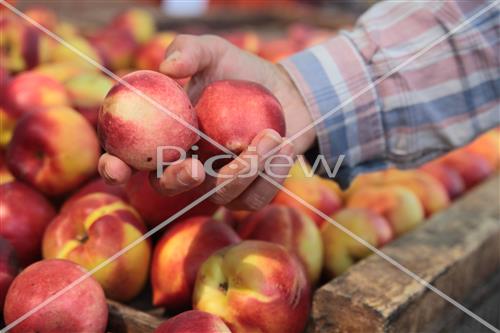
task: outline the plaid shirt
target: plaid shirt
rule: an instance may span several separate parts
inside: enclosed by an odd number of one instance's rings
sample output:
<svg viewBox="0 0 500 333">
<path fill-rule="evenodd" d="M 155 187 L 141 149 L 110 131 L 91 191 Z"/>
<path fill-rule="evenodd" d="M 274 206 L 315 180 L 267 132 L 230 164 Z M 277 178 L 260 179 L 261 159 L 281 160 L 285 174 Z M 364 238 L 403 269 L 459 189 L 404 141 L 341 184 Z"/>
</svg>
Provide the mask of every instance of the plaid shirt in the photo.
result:
<svg viewBox="0 0 500 333">
<path fill-rule="evenodd" d="M 318 121 L 316 130 L 320 151 L 333 166 L 341 154 L 346 155 L 337 177 L 339 182 L 345 185 L 358 173 L 394 166 L 402 168 L 414 167 L 468 142 L 481 133 L 498 125 L 500 121 L 500 14 L 500 2 L 477 0 L 448 1 L 382 2 L 374 6 L 360 18 L 353 31 L 341 31 L 335 38 L 297 54 L 281 62 L 299 89 L 314 120 Z M 493 5 L 490 9 L 479 15 L 488 5 Z"/>
</svg>

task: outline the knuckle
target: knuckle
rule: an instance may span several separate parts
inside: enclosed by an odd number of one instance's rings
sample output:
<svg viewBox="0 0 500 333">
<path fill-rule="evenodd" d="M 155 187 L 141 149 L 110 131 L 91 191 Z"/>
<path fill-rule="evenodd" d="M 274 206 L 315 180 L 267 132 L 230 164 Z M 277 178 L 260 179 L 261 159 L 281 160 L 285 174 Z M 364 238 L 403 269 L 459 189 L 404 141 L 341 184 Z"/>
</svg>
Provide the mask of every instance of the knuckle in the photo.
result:
<svg viewBox="0 0 500 333">
<path fill-rule="evenodd" d="M 249 210 L 256 211 L 261 209 L 268 204 L 270 200 L 266 197 L 258 193 L 250 193 L 244 200 L 244 204 Z"/>
<path fill-rule="evenodd" d="M 201 36 L 201 38 L 208 43 L 215 45 L 219 47 L 227 47 L 233 44 L 231 44 L 231 43 L 224 38 L 221 37 L 216 35 L 210 34 L 208 34 Z"/>
<path fill-rule="evenodd" d="M 191 36 L 184 34 L 180 34 L 176 36 L 172 44 L 178 44 L 182 45 L 190 41 Z"/>
<path fill-rule="evenodd" d="M 213 202 L 220 205 L 225 205 L 232 201 L 232 197 L 231 197 L 230 193 L 226 187 L 223 187 L 218 190 L 218 191 L 214 193 L 211 197 L 212 202 Z"/>
</svg>

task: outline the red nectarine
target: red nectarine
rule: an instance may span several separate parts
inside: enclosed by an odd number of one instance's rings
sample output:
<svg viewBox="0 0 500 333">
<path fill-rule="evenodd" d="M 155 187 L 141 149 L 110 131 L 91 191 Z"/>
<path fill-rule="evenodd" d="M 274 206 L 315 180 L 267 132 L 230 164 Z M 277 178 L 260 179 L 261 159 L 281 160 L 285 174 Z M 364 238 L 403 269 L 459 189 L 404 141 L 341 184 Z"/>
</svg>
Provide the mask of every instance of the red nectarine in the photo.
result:
<svg viewBox="0 0 500 333">
<path fill-rule="evenodd" d="M 274 129 L 283 137 L 286 133 L 286 126 L 282 108 L 278 100 L 264 87 L 256 83 L 244 81 L 226 80 L 214 82 L 205 87 L 195 107 L 199 122 L 200 130 L 221 145 L 237 154 L 245 150 L 255 136 L 264 129 Z M 216 147 L 203 139 L 200 142 L 200 156 L 212 156 L 222 152 Z"/>
<path fill-rule="evenodd" d="M 49 223 L 55 215 L 55 211 L 50 202 L 39 193 L 26 185 L 18 181 L 14 181 L 0 185 L 0 192 L 1 196 L 0 205 L 0 235 L 10 241 L 16 251 L 20 263 L 24 266 L 29 264 L 40 258 L 41 250 L 41 244 L 44 231 Z"/>
<path fill-rule="evenodd" d="M 104 333 L 106 329 L 108 310 L 103 290 L 94 278 L 90 276 L 45 305 L 12 328 L 10 332 L 15 333 L 38 332 L 65 333 Z M 35 263 L 27 268 L 17 276 L 10 287 L 5 301 L 4 316 L 6 324 L 11 323 L 84 275 L 86 271 L 81 267 L 69 261 L 63 260 L 44 260 Z"/>
<path fill-rule="evenodd" d="M 130 73 L 121 79 L 140 92 L 130 90 L 127 86 L 120 84 L 115 85 L 107 95 L 100 110 L 98 120 L 98 131 L 102 145 L 109 152 L 139 170 L 155 170 L 157 166 L 157 154 L 163 159 L 159 162 L 169 162 L 177 160 L 181 155 L 175 148 L 187 151 L 198 139 L 198 134 L 191 129 L 197 127 L 197 119 L 188 97 L 184 91 L 175 81 L 164 75 L 157 72 L 143 70 Z M 162 155 L 156 151 L 162 146 L 170 146 L 174 148 L 162 150 Z M 156 106 L 143 96 L 146 96 L 154 101 Z M 186 127 L 187 123 L 191 128 Z"/>
<path fill-rule="evenodd" d="M 194 217 L 177 222 L 167 229 L 155 248 L 153 258 L 151 272 L 151 279 L 153 290 L 153 305 L 158 306 L 163 306 L 170 310 L 184 310 L 191 306 L 192 295 L 197 272 L 202 263 L 214 252 L 226 246 L 238 243 L 240 239 L 234 230 L 225 224 L 207 217 Z"/>
</svg>

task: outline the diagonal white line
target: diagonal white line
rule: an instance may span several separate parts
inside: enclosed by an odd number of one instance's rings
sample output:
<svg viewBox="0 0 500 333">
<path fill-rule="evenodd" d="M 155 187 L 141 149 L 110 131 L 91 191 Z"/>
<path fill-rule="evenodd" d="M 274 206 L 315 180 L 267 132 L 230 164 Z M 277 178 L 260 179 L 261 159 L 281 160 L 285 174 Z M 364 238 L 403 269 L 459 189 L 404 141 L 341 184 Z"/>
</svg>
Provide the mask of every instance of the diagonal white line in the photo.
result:
<svg viewBox="0 0 500 333">
<path fill-rule="evenodd" d="M 198 198 L 155 227 L 150 230 L 142 236 L 138 238 L 119 251 L 96 266 L 74 281 L 58 291 L 24 314 L 2 329 L 0 333 L 6 333 L 11 329 L 38 311 L 43 307 L 55 300 L 65 293 L 97 272 L 143 241 L 150 237 L 176 219 L 181 216 L 200 203 L 205 200 L 217 191 L 232 181 L 234 179 L 229 179 L 222 183 Z"/>
<path fill-rule="evenodd" d="M 498 329 L 443 292 L 439 289 L 430 284 L 425 280 L 391 257 L 375 247 L 345 227 L 334 220 L 329 216 L 324 213 L 304 200 L 296 194 L 274 180 L 265 174 L 261 174 L 262 177 L 275 186 L 308 208 L 316 214 L 354 239 L 366 247 L 386 261 L 421 284 L 441 297 L 489 329 L 494 332 L 500 333 Z"/>
<path fill-rule="evenodd" d="M 476 13 L 472 16 L 449 31 L 449 32 L 437 39 L 428 46 L 422 49 L 412 56 L 398 65 L 394 68 L 349 98 L 308 125 L 282 142 L 282 143 L 270 151 L 268 155 L 274 154 L 280 150 L 282 146 L 295 140 L 304 134 L 312 128 L 334 114 L 341 109 L 354 101 L 377 86 L 382 82 L 413 62 L 439 44 L 446 40 L 451 36 L 482 15 L 498 4 L 500 0 L 496 0 Z"/>
<path fill-rule="evenodd" d="M 227 148 L 184 120 L 184 119 L 168 109 L 152 98 L 122 79 L 110 70 L 93 59 L 66 41 L 62 38 L 34 20 L 4 0 L 0 0 L 0 3 L 19 16 L 55 40 L 69 49 L 83 59 L 100 70 L 107 75 L 126 87 L 163 112 L 187 128 L 196 133 L 201 137 L 226 153 L 231 153 Z"/>
<path fill-rule="evenodd" d="M 0 4 L 2 4 L 12 11 L 43 31 L 47 34 L 67 47 L 111 77 L 128 87 L 164 112 L 171 115 L 175 119 L 182 123 L 183 119 L 182 118 L 176 119 L 176 115 L 167 110 L 153 99 L 143 93 L 127 83 L 110 71 L 84 54 L 50 31 L 3 0 L 0 0 Z M 417 275 L 398 263 L 398 262 L 384 254 L 385 256 L 380 256 L 384 259 L 412 277 L 422 284 L 442 297 L 470 316 L 489 328 L 493 327 L 493 332 L 498 332 L 494 327 L 454 300 L 435 287 L 429 284 Z M 355 239 L 354 234 L 350 233 L 347 229 L 345 230 L 332 219 L 309 204 L 304 201 L 298 196 L 294 194 L 295 198 L 304 202 L 306 207 L 308 207 L 324 218 L 335 225 Z M 235 154 L 229 151 L 224 147 L 197 129 L 187 123 L 184 125 L 193 130 L 205 139 L 213 144 L 224 152 L 228 153 L 235 157 Z M 446 38 L 442 38 L 439 42 L 431 44 L 432 46 L 426 49 L 426 51 L 419 54 L 420 56 L 461 28 L 466 24 L 478 17 L 493 6 L 488 6 L 488 8 L 482 10 L 480 14 L 479 13 L 470 18 L 458 27 L 457 27 L 451 31 Z M 106 260 L 106 264 L 100 265 L 99 269 L 94 268 L 95 272 L 111 262 L 133 247 L 133 246 L 127 249 L 123 249 L 108 259 L 113 258 L 112 260 Z M 293 193 L 261 172 L 258 174 L 267 180 L 279 189 L 291 193 Z M 228 184 L 233 180 L 229 180 L 224 182 L 212 190 L 206 193 L 203 197 L 207 197 L 214 193 Z M 197 200 L 184 208 L 182 214 L 175 214 L 173 218 L 171 217 L 170 221 L 174 219 L 188 211 L 198 203 L 204 200 L 198 200 Z M 290 139 L 286 139 L 284 143 L 290 142 L 305 132 L 304 128 Z M 79 283 L 80 282 L 76 282 L 62 292 L 57 292 L 58 296 L 51 299 L 51 301 L 55 299 Z M 371 85 L 377 85 L 388 77 L 396 72 L 395 71 L 389 75 L 385 75 Z M 154 228 L 147 233 L 147 238 L 162 228 Z M 364 91 L 353 96 L 347 103 L 352 101 L 367 91 Z M 325 118 L 331 115 L 343 106 L 341 106 L 332 110 Z M 371 248 L 370 244 L 364 244 L 362 239 L 356 239 L 369 248 Z M 18 323 L 30 316 L 28 314 L 24 319 L 15 321 Z M 166 225 L 170 222 L 164 221 L 161 225 Z M 264 157 L 267 157 L 275 152 L 272 151 Z M 138 239 L 136 245 L 145 238 Z M 379 255 L 381 252 L 378 250 L 373 252 Z M 4 333 L 7 328 L 4 328 L 0 333 Z M 400 70 L 403 66 L 399 65 L 397 70 Z M 14 326 L 14 322 L 8 327 L 11 328 Z M 48 301 L 45 304 L 40 306 L 40 308 L 49 303 Z M 412 61 L 416 59 L 418 57 L 414 57 Z M 237 155 L 236 159 L 240 159 Z M 399 264 L 403 269 L 399 268 Z M 499 1 L 497 0 L 492 5 Z"/>
</svg>

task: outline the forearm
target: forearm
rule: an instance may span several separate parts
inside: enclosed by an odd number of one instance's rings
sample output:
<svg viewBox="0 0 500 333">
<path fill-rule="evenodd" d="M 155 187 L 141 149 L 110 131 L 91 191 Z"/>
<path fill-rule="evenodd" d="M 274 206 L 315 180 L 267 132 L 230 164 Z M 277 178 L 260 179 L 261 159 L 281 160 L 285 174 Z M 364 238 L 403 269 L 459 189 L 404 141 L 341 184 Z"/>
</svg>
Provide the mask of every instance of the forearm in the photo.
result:
<svg viewBox="0 0 500 333">
<path fill-rule="evenodd" d="M 321 151 L 333 165 L 341 154 L 345 156 L 339 180 L 348 181 L 357 173 L 389 166 L 412 167 L 468 142 L 481 132 L 498 125 L 500 114 L 498 106 L 500 93 L 498 22 L 498 6 L 493 8 L 449 37 L 447 34 L 491 2 L 450 2 L 418 4 L 402 3 L 380 3 L 361 18 L 353 32 L 345 32 L 321 45 L 308 50 L 286 60 L 282 63 L 298 87 L 314 121 Z M 436 40 L 443 40 L 431 48 Z M 472 8 L 460 8 L 466 5 Z"/>
</svg>

